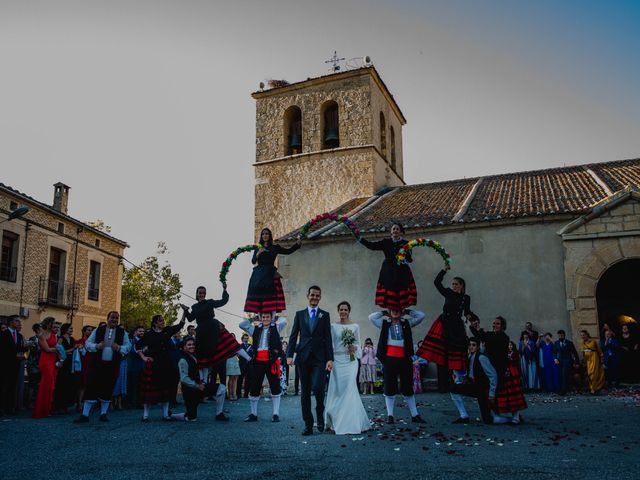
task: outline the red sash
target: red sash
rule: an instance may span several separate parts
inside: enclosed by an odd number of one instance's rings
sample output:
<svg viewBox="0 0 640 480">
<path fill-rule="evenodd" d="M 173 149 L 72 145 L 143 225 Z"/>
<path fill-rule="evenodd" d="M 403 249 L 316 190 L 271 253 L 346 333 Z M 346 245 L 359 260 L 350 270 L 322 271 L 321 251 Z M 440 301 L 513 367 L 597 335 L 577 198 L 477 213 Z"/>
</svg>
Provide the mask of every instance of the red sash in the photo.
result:
<svg viewBox="0 0 640 480">
<path fill-rule="evenodd" d="M 404 347 L 395 346 L 391 345 L 387 345 L 387 357 L 404 358 L 405 356 L 405 351 Z"/>
<path fill-rule="evenodd" d="M 268 362 L 269 360 L 269 351 L 267 350 L 259 350 L 257 351 L 256 360 L 259 361 Z"/>
</svg>

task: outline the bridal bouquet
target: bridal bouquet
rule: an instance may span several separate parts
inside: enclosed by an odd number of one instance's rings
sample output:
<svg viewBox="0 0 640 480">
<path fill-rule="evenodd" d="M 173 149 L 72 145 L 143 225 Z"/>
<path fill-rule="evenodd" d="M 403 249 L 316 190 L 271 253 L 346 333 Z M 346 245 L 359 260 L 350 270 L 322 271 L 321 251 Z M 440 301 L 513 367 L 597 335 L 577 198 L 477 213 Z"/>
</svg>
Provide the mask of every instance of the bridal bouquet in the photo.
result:
<svg viewBox="0 0 640 480">
<path fill-rule="evenodd" d="M 344 328 L 341 334 L 341 341 L 343 346 L 348 349 L 348 347 L 353 345 L 356 343 L 356 339 L 351 329 L 347 328 Z M 355 355 L 351 351 L 349 354 L 351 362 L 355 360 Z"/>
</svg>

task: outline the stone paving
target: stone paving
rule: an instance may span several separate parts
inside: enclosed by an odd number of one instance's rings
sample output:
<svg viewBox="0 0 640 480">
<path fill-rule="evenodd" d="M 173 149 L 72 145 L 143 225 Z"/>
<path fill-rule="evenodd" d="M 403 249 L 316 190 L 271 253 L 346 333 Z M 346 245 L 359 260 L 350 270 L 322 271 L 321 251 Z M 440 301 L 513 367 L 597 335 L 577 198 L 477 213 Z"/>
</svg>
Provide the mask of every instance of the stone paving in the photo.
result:
<svg viewBox="0 0 640 480">
<path fill-rule="evenodd" d="M 283 397 L 280 423 L 270 423 L 270 402 L 261 400 L 258 423 L 247 424 L 242 421 L 250 409 L 247 400 L 226 403 L 231 420 L 228 424 L 213 421 L 213 403 L 201 405 L 198 422 L 161 422 L 159 408 L 153 409 L 150 423 L 140 423 L 140 410 L 109 413 L 109 423 L 99 422 L 95 413 L 89 424 L 73 425 L 71 416 L 57 416 L 42 420 L 33 420 L 26 415 L 0 418 L 0 466 L 3 479 L 52 479 L 63 478 L 86 479 L 254 479 L 258 478 L 289 479 L 439 479 L 472 476 L 476 478 L 513 478 L 525 476 L 537 479 L 640 479 L 640 398 L 637 392 L 625 392 L 615 396 L 581 396 L 528 395 L 529 407 L 524 413 L 525 423 L 519 426 L 488 426 L 475 422 L 467 426 L 450 424 L 458 416 L 447 394 L 430 393 L 418 395 L 419 410 L 428 423 L 422 426 L 411 425 L 408 411 L 403 401 L 397 401 L 397 423 L 392 426 L 384 424 L 384 404 L 382 396 L 363 396 L 363 401 L 373 421 L 371 430 L 360 435 L 342 436 L 326 433 L 303 437 L 298 396 Z M 478 415 L 477 406 L 469 398 L 466 402 L 471 415 Z"/>
</svg>

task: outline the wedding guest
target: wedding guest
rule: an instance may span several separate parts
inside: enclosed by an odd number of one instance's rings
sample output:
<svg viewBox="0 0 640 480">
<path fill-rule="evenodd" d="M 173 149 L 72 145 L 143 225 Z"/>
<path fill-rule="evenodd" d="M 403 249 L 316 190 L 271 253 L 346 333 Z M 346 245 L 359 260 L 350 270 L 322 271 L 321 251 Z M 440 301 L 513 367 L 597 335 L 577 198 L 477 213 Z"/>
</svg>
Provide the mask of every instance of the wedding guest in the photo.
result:
<svg viewBox="0 0 640 480">
<path fill-rule="evenodd" d="M 186 334 L 185 341 L 187 337 L 188 338 L 193 339 L 195 342 L 196 336 L 196 327 L 193 325 L 188 325 L 187 328 L 187 336 Z"/>
<path fill-rule="evenodd" d="M 525 333 L 528 335 L 529 339 L 535 342 L 537 342 L 539 337 L 539 335 L 538 331 L 534 330 L 533 327 L 532 322 L 526 322 L 525 324 L 525 328 L 521 333 L 521 338 Z"/>
<path fill-rule="evenodd" d="M 518 348 L 520 354 L 521 370 L 524 388 L 528 391 L 534 391 L 540 389 L 540 384 L 538 374 L 538 352 L 536 342 L 530 337 L 528 332 L 524 331 Z"/>
<path fill-rule="evenodd" d="M 39 336 L 42 330 L 40 323 L 35 323 L 32 328 L 34 335 L 27 340 L 26 345 L 28 349 L 27 365 L 28 387 L 28 399 L 27 403 L 30 407 L 35 401 L 37 394 L 38 387 L 40 379 L 40 372 L 38 366 L 40 357 Z"/>
<path fill-rule="evenodd" d="M 6 414 L 16 414 L 16 399 L 17 391 L 18 371 L 24 357 L 24 353 L 25 349 L 23 336 L 20 334 L 18 324 L 21 322 L 19 316 L 15 315 L 9 317 L 6 330 L 0 333 L 0 403 L 0 412 L 4 410 Z"/>
<path fill-rule="evenodd" d="M 183 316 L 177 325 L 165 326 L 165 320 L 163 315 L 153 315 L 151 322 L 151 328 L 146 331 L 137 346 L 139 352 L 138 354 L 145 366 L 141 376 L 141 400 L 143 404 L 143 412 L 142 421 L 146 423 L 149 419 L 150 405 L 160 403 L 162 407 L 162 419 L 166 421 L 171 420 L 169 412 L 169 405 L 173 379 L 173 369 L 171 361 L 171 351 L 172 337 L 184 327 L 187 312 L 183 312 Z"/>
<path fill-rule="evenodd" d="M 15 325 L 16 332 L 22 337 L 22 346 L 16 356 L 18 360 L 17 375 L 16 400 L 16 412 L 22 410 L 25 405 L 25 373 L 26 357 L 25 353 L 28 351 L 28 347 L 21 333 L 22 327 L 22 322 L 19 316 Z"/>
<path fill-rule="evenodd" d="M 570 340 L 566 339 L 566 334 L 564 330 L 558 330 L 557 334 L 559 339 L 555 342 L 554 349 L 554 360 L 559 369 L 559 393 L 564 395 L 567 391 L 570 377 L 573 370 L 579 366 L 579 357 L 576 349 L 574 345 Z"/>
<path fill-rule="evenodd" d="M 249 363 L 246 359 L 239 355 L 239 360 L 241 375 L 238 380 L 237 390 L 236 394 L 236 398 L 242 397 L 247 399 L 249 394 L 248 377 Z M 249 341 L 249 337 L 246 333 L 241 336 L 241 347 L 250 358 L 252 355 L 252 347 Z"/>
<path fill-rule="evenodd" d="M 48 417 L 51 413 L 53 406 L 56 378 L 58 371 L 55 365 L 58 357 L 57 344 L 57 328 L 54 317 L 46 317 L 41 323 L 42 329 L 39 338 L 39 342 L 40 356 L 38 366 L 40 374 L 40 380 L 36 399 L 32 414 L 32 418 L 43 418 Z"/>
<path fill-rule="evenodd" d="M 411 253 L 407 254 L 405 263 L 399 265 L 396 259 L 397 252 L 408 242 L 403 238 L 404 228 L 398 223 L 393 223 L 390 228 L 390 237 L 379 241 L 369 241 L 362 237 L 358 239 L 362 245 L 371 250 L 383 252 L 385 257 L 380 270 L 375 296 L 375 304 L 385 309 L 403 310 L 417 303 L 417 290 L 412 272 L 408 264 L 412 262 Z"/>
<path fill-rule="evenodd" d="M 90 325 L 84 325 L 81 331 L 81 338 L 77 340 L 76 344 L 81 356 L 81 371 L 78 377 L 78 393 L 76 402 L 78 406 L 82 405 L 84 399 L 84 395 L 92 367 L 95 360 L 95 353 L 88 352 L 86 348 L 86 341 L 90 336 L 94 329 L 94 327 Z"/>
<path fill-rule="evenodd" d="M 289 366 L 286 361 L 286 352 L 288 348 L 288 342 L 282 340 L 282 350 L 279 357 L 280 361 L 280 380 L 282 392 L 283 395 L 286 396 L 288 392 L 289 372 Z"/>
<path fill-rule="evenodd" d="M 425 316 L 423 312 L 416 310 L 407 310 L 403 311 L 393 310 L 375 312 L 369 315 L 369 319 L 381 332 L 377 349 L 377 357 L 383 363 L 384 389 L 385 403 L 388 417 L 386 422 L 392 425 L 395 421 L 394 416 L 395 397 L 398 393 L 398 379 L 400 383 L 400 392 L 404 397 L 410 410 L 413 423 L 426 423 L 418 413 L 413 387 L 412 363 L 411 358 L 414 354 L 413 349 L 412 328 L 422 322 Z"/>
<path fill-rule="evenodd" d="M 493 424 L 493 418 L 491 412 L 491 405 L 495 402 L 498 380 L 498 375 L 489 358 L 480 351 L 480 340 L 474 337 L 469 339 L 468 352 L 468 373 L 461 378 L 457 378 L 451 387 L 450 396 L 459 413 L 459 417 L 452 423 L 457 424 L 467 424 L 471 422 L 462 398 L 462 396 L 470 396 L 477 399 L 482 419 L 485 424 Z M 455 375 L 458 376 L 460 373 L 456 371 Z"/>
<path fill-rule="evenodd" d="M 556 362 L 555 346 L 552 340 L 552 333 L 546 332 L 543 337 L 538 339 L 539 359 L 540 368 L 542 373 L 541 380 L 543 390 L 547 392 L 557 392 L 560 388 L 560 372 L 559 366 Z"/>
<path fill-rule="evenodd" d="M 253 269 L 249 283 L 244 309 L 245 312 L 260 313 L 264 311 L 279 312 L 286 310 L 285 299 L 281 281 L 281 276 L 278 272 L 275 263 L 278 255 L 289 255 L 301 248 L 301 239 L 298 235 L 296 244 L 288 249 L 274 242 L 271 230 L 267 228 L 263 228 L 260 234 L 259 249 L 254 251 L 252 259 Z"/>
<path fill-rule="evenodd" d="M 258 420 L 258 405 L 263 379 L 267 378 L 271 394 L 272 408 L 272 422 L 279 422 L 279 411 L 281 396 L 281 391 L 279 374 L 280 370 L 279 359 L 282 348 L 282 343 L 280 335 L 287 323 L 285 317 L 278 317 L 274 320 L 270 311 L 259 314 L 261 323 L 256 326 L 248 319 L 242 321 L 239 327 L 253 337 L 253 352 L 249 376 L 250 388 L 249 396 L 251 413 L 245 418 L 245 422 L 254 422 Z"/>
<path fill-rule="evenodd" d="M 362 354 L 359 379 L 362 391 L 366 395 L 368 391 L 372 396 L 374 393 L 373 388 L 375 380 L 376 370 L 375 372 L 376 364 L 376 352 L 371 338 L 367 338 L 362 349 Z"/>
<path fill-rule="evenodd" d="M 118 376 L 120 360 L 130 352 L 131 345 L 128 335 L 124 328 L 119 326 L 120 314 L 116 311 L 110 311 L 107 316 L 107 321 L 106 325 L 99 327 L 92 332 L 85 345 L 89 352 L 96 352 L 93 369 L 85 394 L 82 413 L 73 423 L 85 423 L 89 421 L 89 415 L 93 406 L 100 401 L 100 421 L 104 422 L 108 421 L 107 413 L 116 381 Z"/>
<path fill-rule="evenodd" d="M 196 290 L 197 303 L 192 306 L 190 311 L 186 305 L 180 305 L 189 321 L 195 321 L 197 325 L 196 332 L 196 354 L 200 371 L 201 379 L 206 382 L 213 368 L 225 362 L 227 358 L 236 354 L 241 347 L 219 321 L 215 317 L 215 309 L 226 305 L 229 299 L 229 293 L 224 288 L 221 300 L 206 299 L 206 290 L 205 286 L 199 286 Z"/>
<path fill-rule="evenodd" d="M 142 408 L 140 387 L 142 374 L 145 365 L 139 354 L 143 350 L 140 346 L 140 342 L 144 335 L 145 329 L 142 325 L 138 325 L 132 330 L 130 335 L 131 347 L 129 354 L 127 356 L 127 362 L 128 370 L 127 377 L 128 383 L 127 387 L 128 397 L 128 407 L 137 409 Z"/>
<path fill-rule="evenodd" d="M 467 353 L 467 337 L 463 318 L 471 318 L 470 303 L 470 297 L 466 293 L 466 284 L 463 278 L 454 277 L 450 288 L 445 288 L 442 284 L 443 277 L 451 268 L 447 265 L 444 269 L 439 272 L 434 281 L 434 285 L 438 291 L 445 299 L 442 313 L 433 323 L 418 351 L 417 355 L 448 370 L 459 371 L 459 376 L 463 376 L 466 369 Z M 439 385 L 443 389 L 446 385 Z"/>
<path fill-rule="evenodd" d="M 331 324 L 331 330 L 334 359 L 328 386 L 324 419 L 326 430 L 333 430 L 336 435 L 351 434 L 359 434 L 369 429 L 371 425 L 357 388 L 357 375 L 358 365 L 357 360 L 361 355 L 360 333 L 359 326 L 350 320 L 351 305 L 345 301 L 341 301 L 337 307 L 340 322 Z"/>
<path fill-rule="evenodd" d="M 582 330 L 581 332 L 583 359 L 585 369 L 589 385 L 590 391 L 593 394 L 597 393 L 605 387 L 605 377 L 603 365 L 603 354 L 597 341 L 591 337 L 587 330 Z"/>
<path fill-rule="evenodd" d="M 224 404 L 226 389 L 224 385 L 208 384 L 203 382 L 199 374 L 197 360 L 195 356 L 195 341 L 190 338 L 186 338 L 182 346 L 182 357 L 178 363 L 178 367 L 183 396 L 185 407 L 185 412 L 171 415 L 172 419 L 176 420 L 195 421 L 197 418 L 197 412 L 198 406 L 204 396 L 209 395 L 215 395 L 216 406 L 215 413 L 216 411 L 215 421 L 228 421 L 229 417 L 224 412 Z"/>
<path fill-rule="evenodd" d="M 619 340 L 620 346 L 620 356 L 621 364 L 620 377 L 622 381 L 632 383 L 636 382 L 638 379 L 638 367 L 640 363 L 640 349 L 638 339 L 631 330 L 628 324 L 622 324 L 622 333 Z"/>
<path fill-rule="evenodd" d="M 605 330 L 605 338 L 601 342 L 601 347 L 603 354 L 603 360 L 605 372 L 606 383 L 609 388 L 615 387 L 619 387 L 619 367 L 620 363 L 619 348 L 619 344 L 612 330 Z"/>
<path fill-rule="evenodd" d="M 170 375 L 172 376 L 170 387 L 169 397 L 171 406 L 174 407 L 178 404 L 177 397 L 178 387 L 180 380 L 179 381 L 178 363 L 182 355 L 182 346 L 183 338 L 182 340 L 181 329 L 171 337 L 170 349 L 171 365 L 171 371 Z"/>
<path fill-rule="evenodd" d="M 239 356 L 232 356 L 226 360 L 226 365 L 227 385 L 226 389 L 229 400 L 234 401 L 239 399 L 236 395 L 238 378 L 239 378 L 241 373 L 239 361 Z M 235 339 L 235 334 L 231 334 Z"/>
<path fill-rule="evenodd" d="M 58 343 L 62 348 L 66 355 L 58 371 L 56 382 L 54 400 L 54 407 L 57 412 L 67 414 L 69 406 L 75 403 L 77 399 L 77 393 L 78 383 L 77 375 L 72 372 L 72 367 L 73 353 L 76 348 L 76 342 L 72 335 L 73 333 L 73 327 L 71 323 L 63 323 L 60 328 L 60 334 L 58 339 Z"/>
</svg>

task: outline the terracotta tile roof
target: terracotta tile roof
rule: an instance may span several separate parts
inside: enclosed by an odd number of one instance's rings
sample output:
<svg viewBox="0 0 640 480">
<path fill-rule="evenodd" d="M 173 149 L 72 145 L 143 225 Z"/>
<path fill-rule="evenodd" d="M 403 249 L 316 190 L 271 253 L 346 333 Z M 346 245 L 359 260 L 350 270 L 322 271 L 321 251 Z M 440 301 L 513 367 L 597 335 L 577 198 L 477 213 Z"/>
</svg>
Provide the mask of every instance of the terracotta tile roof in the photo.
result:
<svg viewBox="0 0 640 480">
<path fill-rule="evenodd" d="M 604 163 L 587 165 L 586 167 L 593 171 L 606 183 L 613 192 L 620 190 L 629 185 L 636 186 L 640 185 L 640 159 L 631 159 L 629 160 L 621 160 Z"/>
<path fill-rule="evenodd" d="M 480 185 L 473 200 L 463 218 L 465 222 L 489 220 L 504 218 L 563 213 L 578 213 L 589 209 L 591 205 L 606 196 L 606 192 L 584 168 L 577 166 L 485 177 Z"/>
<path fill-rule="evenodd" d="M 13 194 L 52 214 L 75 224 L 113 241 L 125 247 L 129 247 L 129 245 L 124 241 L 112 236 L 107 233 L 89 226 L 89 225 L 53 208 L 52 206 L 39 201 L 32 197 L 19 191 L 14 188 L 0 182 L 0 191 L 4 190 Z"/>
<path fill-rule="evenodd" d="M 356 208 L 361 208 L 352 217 L 363 233 L 387 231 L 392 221 L 401 223 L 407 229 L 421 229 L 452 224 L 457 213 L 461 211 L 465 214 L 455 221 L 468 222 L 481 222 L 511 218 L 545 216 L 561 214 L 579 215 L 591 210 L 594 204 L 609 196 L 602 186 L 602 182 L 614 193 L 629 185 L 640 189 L 640 158 L 577 166 L 556 168 L 434 183 L 399 187 L 366 199 L 358 198 L 341 206 L 338 213 L 344 214 Z M 347 229 L 339 224 L 320 235 L 324 237 L 348 235 Z"/>
</svg>

